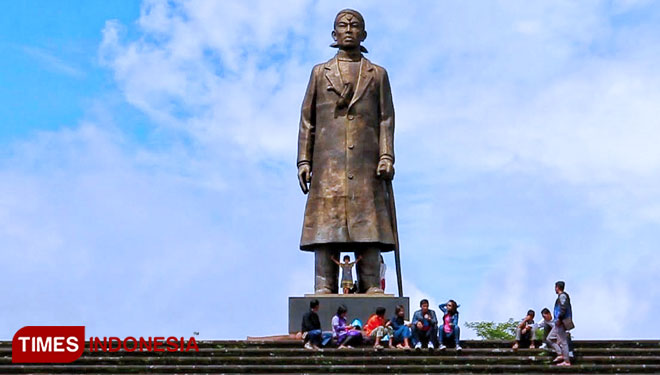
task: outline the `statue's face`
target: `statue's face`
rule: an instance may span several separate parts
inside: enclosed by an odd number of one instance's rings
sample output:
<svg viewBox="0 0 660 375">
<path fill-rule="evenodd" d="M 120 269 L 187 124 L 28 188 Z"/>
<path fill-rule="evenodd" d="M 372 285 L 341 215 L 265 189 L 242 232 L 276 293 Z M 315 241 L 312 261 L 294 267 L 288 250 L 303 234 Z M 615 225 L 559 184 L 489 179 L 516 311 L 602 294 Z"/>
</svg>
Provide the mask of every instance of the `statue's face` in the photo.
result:
<svg viewBox="0 0 660 375">
<path fill-rule="evenodd" d="M 337 43 L 340 48 L 345 48 L 350 49 L 359 47 L 361 42 L 365 40 L 366 36 L 366 31 L 364 30 L 364 26 L 353 14 L 343 14 L 335 25 L 332 35 L 333 38 Z"/>
</svg>

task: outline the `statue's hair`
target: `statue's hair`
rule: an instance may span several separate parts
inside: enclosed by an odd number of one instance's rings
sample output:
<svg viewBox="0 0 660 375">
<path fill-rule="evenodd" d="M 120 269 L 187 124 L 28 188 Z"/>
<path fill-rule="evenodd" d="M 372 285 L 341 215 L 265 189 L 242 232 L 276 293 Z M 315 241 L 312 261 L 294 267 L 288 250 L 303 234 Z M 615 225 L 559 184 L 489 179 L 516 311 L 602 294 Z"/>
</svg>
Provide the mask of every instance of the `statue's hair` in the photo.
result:
<svg viewBox="0 0 660 375">
<path fill-rule="evenodd" d="M 348 14 L 355 16 L 358 20 L 362 24 L 363 28 L 366 28 L 365 22 L 363 16 L 358 11 L 351 9 L 344 9 L 340 11 L 339 11 L 336 17 L 335 16 L 334 26 L 336 26 L 339 21 L 339 20 L 343 15 Z"/>
<path fill-rule="evenodd" d="M 339 11 L 336 17 L 335 18 L 334 25 L 335 29 L 339 20 L 343 15 L 348 14 L 355 16 L 362 25 L 363 30 L 366 30 L 365 22 L 363 17 L 358 11 L 351 9 L 344 9 L 340 11 Z M 368 51 L 365 46 L 360 45 L 360 51 L 364 53 L 368 53 Z M 334 41 L 330 46 L 334 48 L 338 48 L 338 44 Z"/>
</svg>

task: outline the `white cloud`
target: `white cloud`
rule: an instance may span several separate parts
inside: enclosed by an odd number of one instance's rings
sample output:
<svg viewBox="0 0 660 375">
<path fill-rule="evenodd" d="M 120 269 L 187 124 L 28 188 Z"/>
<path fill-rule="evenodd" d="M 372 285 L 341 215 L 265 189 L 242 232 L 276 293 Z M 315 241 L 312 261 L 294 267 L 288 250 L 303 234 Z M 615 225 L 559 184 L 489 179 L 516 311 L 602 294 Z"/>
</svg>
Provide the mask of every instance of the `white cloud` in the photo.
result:
<svg viewBox="0 0 660 375">
<path fill-rule="evenodd" d="M 654 287 L 646 288 L 641 285 L 655 285 L 650 270 L 660 265 L 660 256 L 637 247 L 634 256 L 616 254 L 628 254 L 625 249 L 610 250 L 605 246 L 597 251 L 586 250 L 575 255 L 569 251 L 542 249 L 529 244 L 520 244 L 501 258 L 490 271 L 481 276 L 479 292 L 474 300 L 476 304 L 462 317 L 468 320 L 505 321 L 509 318 L 521 319 L 528 309 L 535 309 L 538 318 L 541 309 L 547 307 L 552 311 L 556 297 L 554 291 L 554 281 L 566 279 L 566 291 L 570 293 L 576 325 L 573 336 L 580 339 L 599 339 L 652 338 L 656 335 L 648 326 L 636 327 L 614 323 L 624 314 L 632 320 L 646 321 L 649 312 L 656 308 L 660 290 Z"/>
<path fill-rule="evenodd" d="M 398 20 L 411 27 L 407 35 L 416 35 L 407 47 L 414 52 L 405 60 L 394 60 L 388 55 L 384 56 L 393 77 L 399 122 L 399 152 L 404 158 L 413 150 L 422 151 L 435 163 L 470 171 L 509 170 L 532 174 L 540 170 L 568 183 L 591 188 L 587 199 L 607 212 L 609 199 L 600 205 L 603 195 L 632 189 L 642 202 L 658 197 L 656 171 L 660 163 L 660 155 L 651 144 L 659 132 L 655 124 L 658 80 L 652 61 L 631 60 L 631 53 L 616 54 L 617 44 L 611 47 L 616 53 L 603 57 L 584 55 L 587 50 L 627 32 L 626 28 L 618 31 L 609 26 L 605 8 L 599 3 L 542 3 L 524 6 L 446 5 L 442 7 L 386 7 L 365 3 L 363 12 L 375 18 L 376 36 L 368 39 L 377 49 L 399 39 L 379 23 L 403 30 Z M 152 116 L 159 123 L 185 129 L 197 143 L 211 147 L 231 141 L 249 158 L 276 158 L 283 161 L 291 160 L 301 95 L 311 66 L 329 53 L 325 44 L 310 44 L 327 37 L 327 27 L 316 26 L 306 14 L 333 14 L 328 6 L 299 2 L 288 4 L 286 13 L 274 11 L 282 8 L 267 2 L 233 5 L 205 2 L 173 4 L 150 0 L 143 5 L 139 23 L 144 35 L 135 41 L 122 42 L 117 22 L 108 22 L 101 51 L 105 63 L 113 69 L 128 101 Z M 656 216 L 643 213 L 644 208 L 635 205 L 625 208 L 643 221 Z M 528 32 L 532 24 L 537 32 L 514 33 L 523 25 Z M 416 135 L 421 131 L 428 135 L 421 140 Z M 434 74 L 436 63 L 443 69 Z M 393 13 L 407 17 L 388 17 Z"/>
<path fill-rule="evenodd" d="M 84 78 L 85 73 L 70 63 L 54 55 L 54 53 L 41 48 L 29 46 L 24 46 L 21 48 L 24 53 L 37 60 L 48 69 L 74 78 Z"/>
<path fill-rule="evenodd" d="M 17 269 L 3 274 L 3 282 L 22 286 L 9 292 L 3 309 L 8 312 L 0 328 L 3 337 L 10 337 L 15 328 L 27 324 L 70 324 L 84 322 L 90 334 L 156 334 L 166 327 L 171 334 L 186 335 L 199 330 L 204 337 L 240 337 L 261 332 L 245 332 L 243 328 L 230 324 L 211 325 L 211 320 L 238 321 L 242 312 L 235 304 L 255 310 L 264 304 L 275 306 L 281 301 L 278 318 L 284 322 L 286 315 L 284 298 L 253 293 L 263 283 L 286 283 L 290 273 L 276 270 L 296 269 L 303 260 L 296 251 L 275 251 L 296 240 L 280 232 L 274 222 L 291 218 L 289 206 L 300 206 L 300 199 L 282 190 L 279 184 L 270 184 L 268 191 L 262 182 L 252 180 L 264 172 L 219 189 L 206 181 L 217 173 L 205 162 L 191 159 L 184 153 L 145 157 L 149 150 L 139 149 L 105 126 L 88 122 L 73 130 L 42 133 L 28 142 L 14 145 L 11 159 L 4 161 L 0 173 L 0 233 L 5 261 Z M 237 181 L 244 177 L 234 161 L 231 166 L 217 166 L 224 178 Z M 276 330 L 287 326 L 274 318 L 265 329 Z M 125 321 L 125 316 L 135 316 L 134 323 Z M 255 206 L 245 206 L 249 199 Z M 243 167 L 255 167 L 250 162 Z"/>
</svg>

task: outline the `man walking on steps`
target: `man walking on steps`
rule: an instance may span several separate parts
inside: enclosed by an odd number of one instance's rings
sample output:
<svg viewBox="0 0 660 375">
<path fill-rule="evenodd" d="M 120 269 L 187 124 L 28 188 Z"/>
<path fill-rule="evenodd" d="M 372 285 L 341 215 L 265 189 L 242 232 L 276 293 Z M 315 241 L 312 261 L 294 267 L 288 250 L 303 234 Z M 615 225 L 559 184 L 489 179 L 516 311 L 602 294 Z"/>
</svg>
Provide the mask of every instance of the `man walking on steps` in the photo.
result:
<svg viewBox="0 0 660 375">
<path fill-rule="evenodd" d="M 566 282 L 560 281 L 555 282 L 555 291 L 558 296 L 556 300 L 554 308 L 555 324 L 550 333 L 548 338 L 552 343 L 553 348 L 558 355 L 554 361 L 559 366 L 571 366 L 570 362 L 568 340 L 568 331 L 574 328 L 572 317 L 572 309 L 569 295 L 564 291 Z"/>
</svg>

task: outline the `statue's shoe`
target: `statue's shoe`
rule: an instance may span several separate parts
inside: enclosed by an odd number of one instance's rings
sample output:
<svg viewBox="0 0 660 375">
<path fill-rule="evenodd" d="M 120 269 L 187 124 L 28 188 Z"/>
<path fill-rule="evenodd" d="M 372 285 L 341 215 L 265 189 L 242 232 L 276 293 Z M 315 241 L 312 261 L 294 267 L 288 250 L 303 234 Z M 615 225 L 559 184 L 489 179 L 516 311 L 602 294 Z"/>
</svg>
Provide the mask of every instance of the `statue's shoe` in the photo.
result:
<svg viewBox="0 0 660 375">
<path fill-rule="evenodd" d="M 382 289 L 378 287 L 370 287 L 366 292 L 366 294 L 382 294 L 384 293 L 383 289 Z"/>
</svg>

